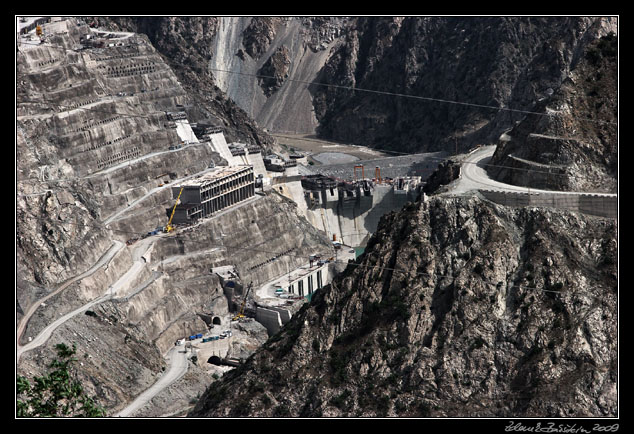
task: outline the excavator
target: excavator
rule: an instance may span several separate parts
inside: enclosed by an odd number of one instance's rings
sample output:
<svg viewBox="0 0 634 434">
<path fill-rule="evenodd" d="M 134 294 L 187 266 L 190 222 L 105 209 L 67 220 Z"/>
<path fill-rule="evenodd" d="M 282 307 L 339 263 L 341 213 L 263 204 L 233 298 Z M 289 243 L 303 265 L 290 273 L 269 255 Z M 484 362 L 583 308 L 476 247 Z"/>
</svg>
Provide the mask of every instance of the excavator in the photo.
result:
<svg viewBox="0 0 634 434">
<path fill-rule="evenodd" d="M 169 233 L 173 231 L 175 229 L 172 225 L 172 221 L 175 211 L 175 209 L 179 202 L 184 187 L 181 187 L 176 202 L 174 206 L 168 223 L 165 229 L 165 232 Z"/>
<path fill-rule="evenodd" d="M 250 282 L 247 288 L 247 290 L 239 312 L 237 315 L 232 318 L 232 321 L 236 321 L 245 318 L 244 311 L 245 306 L 248 298 L 248 296 L 252 287 L 252 282 Z"/>
</svg>

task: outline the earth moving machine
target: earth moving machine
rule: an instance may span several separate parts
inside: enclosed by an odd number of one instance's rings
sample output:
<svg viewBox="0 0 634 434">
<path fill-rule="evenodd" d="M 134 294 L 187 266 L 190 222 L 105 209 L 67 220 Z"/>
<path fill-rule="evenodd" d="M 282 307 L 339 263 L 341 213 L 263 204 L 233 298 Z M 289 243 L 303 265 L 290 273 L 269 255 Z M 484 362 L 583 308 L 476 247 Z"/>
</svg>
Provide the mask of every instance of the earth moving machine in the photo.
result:
<svg viewBox="0 0 634 434">
<path fill-rule="evenodd" d="M 232 321 L 240 320 L 245 318 L 244 311 L 245 306 L 251 289 L 252 287 L 252 282 L 250 282 L 247 288 L 247 290 L 243 301 L 242 302 L 241 307 L 239 312 L 236 316 L 232 318 Z"/>
<path fill-rule="evenodd" d="M 171 223 L 175 212 L 176 207 L 179 203 L 180 197 L 183 191 L 184 187 L 181 187 L 176 202 L 174 206 L 168 223 L 165 230 L 168 233 L 174 230 L 174 228 Z"/>
</svg>

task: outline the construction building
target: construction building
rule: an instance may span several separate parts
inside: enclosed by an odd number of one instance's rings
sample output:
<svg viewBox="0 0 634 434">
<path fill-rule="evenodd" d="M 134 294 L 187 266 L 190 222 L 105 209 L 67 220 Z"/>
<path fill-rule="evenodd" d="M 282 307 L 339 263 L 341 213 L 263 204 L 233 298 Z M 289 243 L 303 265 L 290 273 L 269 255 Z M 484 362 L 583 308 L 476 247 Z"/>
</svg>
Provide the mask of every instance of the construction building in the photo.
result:
<svg viewBox="0 0 634 434">
<path fill-rule="evenodd" d="M 284 172 L 288 168 L 297 166 L 297 160 L 286 160 L 274 154 L 271 154 L 263 158 L 264 163 L 266 170 L 276 172 Z"/>
<path fill-rule="evenodd" d="M 172 187 L 173 198 L 177 199 L 180 193 L 180 202 L 175 208 L 173 219 L 174 224 L 192 223 L 201 218 L 207 217 L 227 207 L 243 201 L 255 195 L 255 182 L 253 166 L 230 166 L 228 167 L 217 167 L 212 171 L 201 176 Z M 173 211 L 170 207 L 168 214 Z"/>
<path fill-rule="evenodd" d="M 287 289 L 289 293 L 298 295 L 302 297 L 311 297 L 313 293 L 327 284 L 328 274 L 328 263 L 321 261 L 311 261 L 309 266 L 300 268 L 289 274 L 288 278 Z"/>
</svg>

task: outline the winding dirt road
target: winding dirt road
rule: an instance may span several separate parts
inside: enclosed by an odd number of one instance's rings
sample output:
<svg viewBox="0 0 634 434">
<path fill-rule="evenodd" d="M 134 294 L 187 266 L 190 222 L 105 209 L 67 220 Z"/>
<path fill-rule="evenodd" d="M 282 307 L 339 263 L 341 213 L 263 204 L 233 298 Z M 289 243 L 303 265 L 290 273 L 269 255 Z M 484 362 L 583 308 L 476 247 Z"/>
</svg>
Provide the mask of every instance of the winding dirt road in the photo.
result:
<svg viewBox="0 0 634 434">
<path fill-rule="evenodd" d="M 23 346 L 20 345 L 20 340 L 29 321 L 32 316 L 41 304 L 62 291 L 75 282 L 93 274 L 102 267 L 106 266 L 115 255 L 124 247 L 124 243 L 115 240 L 109 250 L 89 269 L 83 273 L 76 276 L 65 282 L 52 292 L 31 305 L 18 324 L 16 332 L 16 344 L 17 348 L 16 357 L 16 364 L 22 353 L 41 345 L 47 340 L 54 329 L 71 317 L 97 303 L 103 301 L 101 297 L 92 301 L 87 305 L 83 306 L 77 310 L 65 315 L 54 322 L 44 329 L 37 337 L 27 344 Z"/>
<path fill-rule="evenodd" d="M 169 367 L 156 382 L 151 387 L 147 389 L 125 408 L 115 415 L 118 417 L 131 417 L 133 414 L 144 406 L 156 395 L 171 384 L 179 379 L 187 372 L 189 364 L 188 359 L 189 351 L 183 346 L 174 346 L 166 356 L 166 361 Z"/>
</svg>

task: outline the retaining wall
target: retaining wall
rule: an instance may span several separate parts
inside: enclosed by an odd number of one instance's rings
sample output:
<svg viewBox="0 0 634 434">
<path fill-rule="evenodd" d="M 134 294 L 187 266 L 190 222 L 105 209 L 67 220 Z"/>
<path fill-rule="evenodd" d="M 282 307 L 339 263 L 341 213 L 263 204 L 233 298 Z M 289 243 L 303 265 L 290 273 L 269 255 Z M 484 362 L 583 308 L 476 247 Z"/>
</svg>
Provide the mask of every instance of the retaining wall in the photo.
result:
<svg viewBox="0 0 634 434">
<path fill-rule="evenodd" d="M 600 194 L 538 193 L 510 192 L 486 190 L 478 190 L 485 198 L 501 205 L 510 206 L 522 206 L 549 207 L 614 219 L 618 218 L 618 198 L 616 195 Z"/>
<path fill-rule="evenodd" d="M 281 315 L 279 311 L 269 308 L 265 308 L 258 306 L 256 310 L 256 321 L 263 325 L 267 330 L 270 337 L 279 331 L 283 325 Z"/>
</svg>

